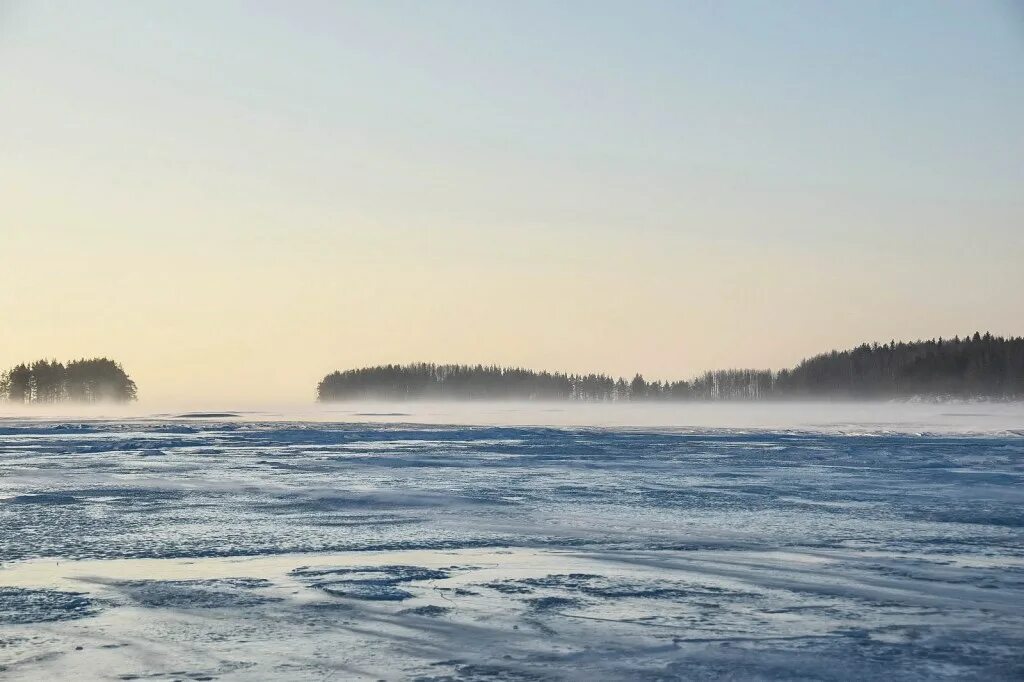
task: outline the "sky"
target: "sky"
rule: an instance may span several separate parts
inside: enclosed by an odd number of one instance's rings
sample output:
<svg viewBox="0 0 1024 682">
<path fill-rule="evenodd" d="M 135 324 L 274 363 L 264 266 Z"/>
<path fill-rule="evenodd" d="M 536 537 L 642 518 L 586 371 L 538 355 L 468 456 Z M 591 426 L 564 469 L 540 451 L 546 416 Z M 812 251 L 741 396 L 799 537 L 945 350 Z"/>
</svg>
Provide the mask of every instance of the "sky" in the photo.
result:
<svg viewBox="0 0 1024 682">
<path fill-rule="evenodd" d="M 714 367 L 786 367 L 816 352 L 874 341 L 960 335 L 976 330 L 1024 334 L 1024 2 L 1004 1 L 703 2 L 494 1 L 362 2 L 0 0 L 0 367 L 37 358 L 114 357 L 138 381 L 141 401 L 312 401 L 317 381 L 328 371 L 381 363 L 419 361 L 486 363 L 664 379 L 684 378 Z"/>
</svg>

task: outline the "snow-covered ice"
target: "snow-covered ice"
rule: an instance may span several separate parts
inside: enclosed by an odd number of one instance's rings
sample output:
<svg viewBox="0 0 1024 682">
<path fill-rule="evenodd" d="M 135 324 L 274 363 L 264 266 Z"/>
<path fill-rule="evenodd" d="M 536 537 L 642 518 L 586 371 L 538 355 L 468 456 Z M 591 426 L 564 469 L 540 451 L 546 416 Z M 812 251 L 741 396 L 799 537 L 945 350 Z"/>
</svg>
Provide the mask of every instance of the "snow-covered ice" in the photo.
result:
<svg viewBox="0 0 1024 682">
<path fill-rule="evenodd" d="M 5 679 L 305 679 L 538 680 L 551 679 L 1022 679 L 1024 673 L 1024 429 L 1020 406 L 967 405 L 793 407 L 800 419 L 750 407 L 641 412 L 495 406 L 468 419 L 464 406 L 329 408 L 299 415 L 218 412 L 86 419 L 14 416 L 0 420 L 0 675 Z"/>
</svg>

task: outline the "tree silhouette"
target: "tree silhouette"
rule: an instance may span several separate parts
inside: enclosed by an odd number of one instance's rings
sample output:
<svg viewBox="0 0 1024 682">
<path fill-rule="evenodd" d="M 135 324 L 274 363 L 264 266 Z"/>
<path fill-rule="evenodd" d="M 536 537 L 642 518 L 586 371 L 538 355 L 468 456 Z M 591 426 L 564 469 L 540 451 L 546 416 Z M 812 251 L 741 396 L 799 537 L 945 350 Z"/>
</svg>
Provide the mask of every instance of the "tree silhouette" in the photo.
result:
<svg viewBox="0 0 1024 682">
<path fill-rule="evenodd" d="M 603 401 L 680 400 L 720 401 L 815 398 L 840 399 L 882 399 L 934 396 L 1005 399 L 1024 398 L 1024 337 L 1004 338 L 977 332 L 967 336 L 910 342 L 866 343 L 847 351 L 830 351 L 804 360 L 794 368 L 781 370 L 735 369 L 709 371 L 689 381 L 648 381 L 639 373 L 630 381 L 601 374 L 565 374 L 489 365 L 439 365 L 426 363 L 378 366 L 330 373 L 317 385 L 318 400 L 327 401 L 360 398 L 389 399 L 440 398 Z M 8 391 L 13 396 L 39 392 L 39 387 L 24 378 L 26 367 L 12 369 Z M 71 377 L 70 363 L 64 373 Z M 57 371 L 51 364 L 46 371 Z M 73 382 L 65 382 L 68 391 Z"/>
<path fill-rule="evenodd" d="M 137 386 L 118 363 L 106 358 L 72 360 L 66 365 L 54 360 L 37 360 L 30 365 L 20 364 L 0 375 L 0 399 L 14 404 L 53 403 L 66 401 L 87 402 L 114 401 L 118 403 L 137 399 Z"/>
</svg>

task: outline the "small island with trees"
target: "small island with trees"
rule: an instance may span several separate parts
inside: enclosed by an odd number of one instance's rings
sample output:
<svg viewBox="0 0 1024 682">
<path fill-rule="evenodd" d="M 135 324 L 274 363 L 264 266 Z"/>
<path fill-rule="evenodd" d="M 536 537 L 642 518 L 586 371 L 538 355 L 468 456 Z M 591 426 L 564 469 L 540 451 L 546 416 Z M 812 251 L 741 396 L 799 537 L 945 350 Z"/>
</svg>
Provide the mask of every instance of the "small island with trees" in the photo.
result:
<svg viewBox="0 0 1024 682">
<path fill-rule="evenodd" d="M 496 366 L 418 363 L 402 365 L 387 365 L 331 372 L 317 385 L 317 399 L 322 402 L 361 399 L 390 400 L 427 399 L 621 401 L 652 400 L 697 400 L 702 401 L 796 399 L 882 400 L 928 398 L 1013 400 L 1024 399 L 1024 337 L 1000 337 L 976 332 L 964 338 L 864 344 L 850 350 L 828 352 L 806 359 L 790 370 L 733 369 L 710 371 L 690 380 L 648 381 L 638 374 L 630 380 L 599 374 L 572 374 Z"/>
<path fill-rule="evenodd" d="M 71 361 L 65 364 L 55 360 L 40 360 L 26 364 L 19 364 L 0 374 L 0 401 L 12 404 L 48 404 L 68 402 L 96 403 L 101 402 L 127 402 L 137 400 L 137 388 L 135 383 L 118 363 L 107 358 L 92 358 Z"/>
</svg>

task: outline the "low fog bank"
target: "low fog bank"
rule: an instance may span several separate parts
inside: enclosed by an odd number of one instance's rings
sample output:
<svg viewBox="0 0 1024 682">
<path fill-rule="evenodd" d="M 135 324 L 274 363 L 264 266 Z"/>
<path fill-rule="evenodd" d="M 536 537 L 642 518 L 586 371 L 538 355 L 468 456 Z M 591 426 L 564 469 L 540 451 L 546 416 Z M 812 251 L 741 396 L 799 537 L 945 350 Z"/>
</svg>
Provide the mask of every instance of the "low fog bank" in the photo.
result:
<svg viewBox="0 0 1024 682">
<path fill-rule="evenodd" d="M 198 406 L 137 404 L 61 405 L 28 407 L 0 404 L 0 420 L 44 420 L 48 421 L 111 420 L 275 421 L 433 424 L 440 425 L 584 427 L 630 427 L 681 430 L 722 429 L 819 432 L 853 434 L 916 433 L 953 434 L 1024 434 L 1024 402 L 729 402 L 625 403 L 408 401 L 392 402 L 355 401 L 342 403 L 242 406 L 225 403 Z"/>
<path fill-rule="evenodd" d="M 433 402 L 381 403 L 361 402 L 326 405 L 302 411 L 300 418 L 322 420 L 480 425 L 598 427 L 632 427 L 682 429 L 741 429 L 860 433 L 1024 433 L 1024 403 L 915 403 L 859 402 L 706 403 L 694 402 L 652 404 L 648 403 L 609 403 Z"/>
</svg>

